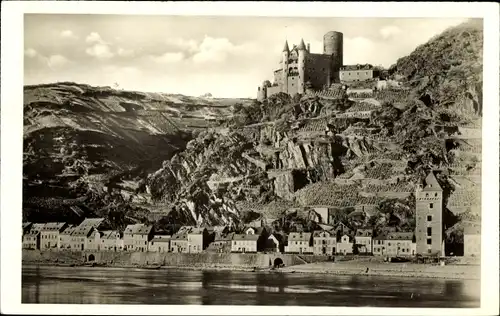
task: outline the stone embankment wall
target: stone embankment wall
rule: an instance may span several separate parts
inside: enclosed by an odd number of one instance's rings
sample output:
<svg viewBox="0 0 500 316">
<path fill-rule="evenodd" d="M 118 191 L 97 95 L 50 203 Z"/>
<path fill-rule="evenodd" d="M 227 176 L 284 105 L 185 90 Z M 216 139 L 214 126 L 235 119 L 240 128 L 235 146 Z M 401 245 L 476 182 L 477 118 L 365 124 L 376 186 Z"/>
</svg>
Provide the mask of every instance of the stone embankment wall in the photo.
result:
<svg viewBox="0 0 500 316">
<path fill-rule="evenodd" d="M 44 264 L 48 263 L 67 264 L 81 264 L 93 262 L 113 266 L 135 266 L 158 265 L 178 267 L 268 267 L 274 264 L 276 259 L 280 259 L 287 266 L 302 264 L 306 262 L 315 262 L 328 260 L 327 258 L 303 255 L 299 256 L 291 254 L 264 254 L 210 253 L 189 254 L 169 253 L 145 252 L 111 252 L 85 251 L 81 252 L 53 251 L 22 250 L 22 259 L 24 263 Z"/>
</svg>

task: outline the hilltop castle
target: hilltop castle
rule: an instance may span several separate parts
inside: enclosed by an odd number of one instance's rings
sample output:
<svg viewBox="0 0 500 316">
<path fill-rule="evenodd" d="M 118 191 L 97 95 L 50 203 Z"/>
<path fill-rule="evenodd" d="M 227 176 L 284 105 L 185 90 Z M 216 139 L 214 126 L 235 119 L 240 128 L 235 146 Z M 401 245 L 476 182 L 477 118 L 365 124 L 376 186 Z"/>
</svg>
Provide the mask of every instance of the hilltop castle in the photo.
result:
<svg viewBox="0 0 500 316">
<path fill-rule="evenodd" d="M 274 71 L 274 83 L 272 84 L 267 80 L 263 82 L 262 86 L 258 87 L 258 94 L 257 99 L 262 100 L 274 94 L 281 92 L 291 95 L 300 94 L 304 94 L 308 89 L 319 90 L 330 87 L 331 83 L 336 83 L 340 81 L 339 72 L 343 64 L 343 33 L 332 31 L 325 34 L 323 38 L 323 54 L 310 53 L 310 44 L 305 45 L 303 39 L 298 46 L 294 46 L 290 51 L 287 41 L 285 43 L 279 64 L 279 68 Z"/>
</svg>

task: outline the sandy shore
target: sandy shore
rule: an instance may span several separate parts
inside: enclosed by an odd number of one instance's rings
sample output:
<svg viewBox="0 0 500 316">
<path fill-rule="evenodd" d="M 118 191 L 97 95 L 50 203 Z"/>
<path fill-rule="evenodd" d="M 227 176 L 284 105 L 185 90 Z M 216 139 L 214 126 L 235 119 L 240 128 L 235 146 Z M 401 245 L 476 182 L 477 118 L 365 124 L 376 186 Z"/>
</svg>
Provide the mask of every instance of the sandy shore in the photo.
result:
<svg viewBox="0 0 500 316">
<path fill-rule="evenodd" d="M 315 263 L 286 267 L 280 270 L 287 273 L 309 273 L 345 275 L 387 276 L 402 277 L 436 278 L 447 279 L 455 279 L 459 280 L 468 279 L 480 280 L 480 265 L 447 265 L 443 266 L 428 264 L 402 263 L 389 263 L 357 262 L 351 261 L 349 262 L 341 262 L 337 263 L 331 262 Z"/>
<path fill-rule="evenodd" d="M 117 268 L 155 270 L 165 269 L 180 270 L 209 271 L 232 271 L 255 272 L 284 273 L 317 274 L 348 275 L 403 277 L 433 278 L 462 280 L 467 279 L 480 280 L 480 265 L 447 265 L 443 266 L 427 264 L 403 263 L 355 262 L 357 261 L 350 261 L 348 262 L 326 262 L 297 265 L 276 269 L 240 266 L 227 266 L 206 264 L 197 266 L 161 266 L 150 265 L 146 266 L 136 265 L 102 264 L 97 264 L 93 267 Z M 87 267 L 92 265 L 86 264 L 70 264 L 47 262 L 23 262 L 23 266 L 50 266 L 73 267 Z"/>
</svg>

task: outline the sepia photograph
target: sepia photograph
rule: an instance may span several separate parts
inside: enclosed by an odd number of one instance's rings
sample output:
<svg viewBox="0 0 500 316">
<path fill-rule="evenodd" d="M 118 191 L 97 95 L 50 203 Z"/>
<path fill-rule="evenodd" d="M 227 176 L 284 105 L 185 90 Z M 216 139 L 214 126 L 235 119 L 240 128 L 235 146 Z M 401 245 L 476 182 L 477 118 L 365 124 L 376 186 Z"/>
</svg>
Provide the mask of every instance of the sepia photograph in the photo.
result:
<svg viewBox="0 0 500 316">
<path fill-rule="evenodd" d="M 19 213 L 7 226 L 18 233 L 9 237 L 9 245 L 20 253 L 8 259 L 2 232 L 2 263 L 10 259 L 19 271 L 19 305 L 73 304 L 94 305 L 180 305 L 316 307 L 480 309 L 486 303 L 498 307 L 498 301 L 484 300 L 484 265 L 493 255 L 498 260 L 498 232 L 485 240 L 484 225 L 494 212 L 498 223 L 498 165 L 483 166 L 486 145 L 498 155 L 498 116 L 498 86 L 498 63 L 492 101 L 486 101 L 486 19 L 476 13 L 469 16 L 389 16 L 321 15 L 265 15 L 265 2 L 252 4 L 262 14 L 217 14 L 215 3 L 210 14 L 169 14 L 168 9 L 143 12 L 24 12 L 20 18 L 19 59 L 21 86 L 10 85 L 21 94 L 16 101 L 2 102 L 2 172 L 5 178 L 6 139 L 19 142 L 18 207 L 2 208 L 2 214 Z M 7 136 L 5 131 L 6 109 L 17 107 L 19 127 Z M 496 118 L 493 138 L 486 139 L 484 117 Z M 2 178 L 2 197 L 14 198 L 3 189 L 14 183 Z M 498 279 L 498 265 L 489 278 Z M 492 56 L 498 61 L 498 42 Z M 485 178 L 497 181 L 487 186 Z"/>
</svg>

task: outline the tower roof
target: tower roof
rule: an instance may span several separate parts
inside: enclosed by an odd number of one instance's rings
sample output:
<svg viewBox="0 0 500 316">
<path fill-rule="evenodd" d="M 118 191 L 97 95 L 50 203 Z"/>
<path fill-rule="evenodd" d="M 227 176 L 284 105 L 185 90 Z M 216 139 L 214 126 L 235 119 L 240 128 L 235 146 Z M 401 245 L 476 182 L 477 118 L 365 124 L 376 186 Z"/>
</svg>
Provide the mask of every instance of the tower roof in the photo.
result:
<svg viewBox="0 0 500 316">
<path fill-rule="evenodd" d="M 284 44 L 283 52 L 289 52 L 289 48 L 288 43 L 289 42 L 285 41 L 285 46 Z"/>
<path fill-rule="evenodd" d="M 306 50 L 306 47 L 304 42 L 302 38 L 301 41 L 298 47 L 296 48 L 299 50 Z"/>
<path fill-rule="evenodd" d="M 442 191 L 442 188 L 436 178 L 434 172 L 431 171 L 427 176 L 424 182 L 424 191 Z"/>
</svg>

